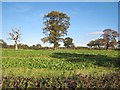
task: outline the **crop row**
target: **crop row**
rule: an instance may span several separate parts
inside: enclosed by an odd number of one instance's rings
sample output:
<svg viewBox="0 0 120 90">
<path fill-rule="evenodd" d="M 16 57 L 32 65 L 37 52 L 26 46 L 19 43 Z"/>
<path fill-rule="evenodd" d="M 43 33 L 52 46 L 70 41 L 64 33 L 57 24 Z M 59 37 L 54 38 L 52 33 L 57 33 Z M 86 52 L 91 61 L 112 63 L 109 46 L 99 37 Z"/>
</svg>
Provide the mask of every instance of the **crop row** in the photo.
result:
<svg viewBox="0 0 120 90">
<path fill-rule="evenodd" d="M 86 67 L 91 66 L 92 66 L 92 64 L 84 63 L 73 63 L 69 61 L 59 60 L 48 60 L 41 58 L 43 59 L 38 59 L 30 58 L 32 59 L 22 58 L 22 59 L 20 58 L 16 59 L 12 58 L 6 58 L 8 59 L 4 59 L 2 62 L 2 68 L 7 68 L 5 69 L 9 68 L 22 67 L 26 68 L 24 67 L 29 68 L 40 68 L 38 69 L 44 68 L 58 70 L 73 70 Z"/>
<path fill-rule="evenodd" d="M 75 57 L 74 56 L 70 57 L 68 56 L 67 58 L 67 56 L 64 58 L 62 58 L 58 56 L 56 60 L 56 58 L 45 58 L 47 57 L 43 58 L 4 58 L 2 61 L 2 67 L 3 69 L 20 67 L 24 67 L 32 69 L 33 68 L 40 68 L 38 69 L 44 68 L 58 70 L 73 70 L 82 68 L 91 67 L 95 68 L 97 66 L 112 67 L 120 67 L 120 58 L 111 58 L 95 56 L 94 58 L 94 56 L 90 56 L 90 58 L 87 54 L 87 56 Z"/>
</svg>

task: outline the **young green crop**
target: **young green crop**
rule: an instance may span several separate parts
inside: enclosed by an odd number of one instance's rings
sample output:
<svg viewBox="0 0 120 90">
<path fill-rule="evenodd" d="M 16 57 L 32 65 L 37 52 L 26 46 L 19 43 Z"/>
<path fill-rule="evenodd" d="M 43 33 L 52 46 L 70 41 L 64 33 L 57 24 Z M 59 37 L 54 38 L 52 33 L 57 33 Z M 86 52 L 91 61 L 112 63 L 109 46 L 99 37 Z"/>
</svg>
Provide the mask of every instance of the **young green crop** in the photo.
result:
<svg viewBox="0 0 120 90">
<path fill-rule="evenodd" d="M 37 77 L 46 76 L 50 74 L 52 76 L 56 75 L 57 76 L 62 75 L 63 72 L 68 73 L 74 74 L 78 74 L 80 72 L 86 74 L 94 74 L 98 75 L 100 73 L 108 73 L 115 70 L 116 69 L 118 69 L 120 65 L 120 62 L 118 56 L 118 51 L 110 50 L 83 50 L 59 49 L 54 51 L 52 50 L 21 50 L 17 51 L 13 50 L 3 50 L 2 53 L 2 64 L 3 76 L 8 75 L 13 75 L 18 76 L 16 75 L 27 76 L 32 76 Z M 65 74 L 65 76 L 68 76 L 70 74 Z M 56 73 L 58 74 L 53 74 Z"/>
</svg>

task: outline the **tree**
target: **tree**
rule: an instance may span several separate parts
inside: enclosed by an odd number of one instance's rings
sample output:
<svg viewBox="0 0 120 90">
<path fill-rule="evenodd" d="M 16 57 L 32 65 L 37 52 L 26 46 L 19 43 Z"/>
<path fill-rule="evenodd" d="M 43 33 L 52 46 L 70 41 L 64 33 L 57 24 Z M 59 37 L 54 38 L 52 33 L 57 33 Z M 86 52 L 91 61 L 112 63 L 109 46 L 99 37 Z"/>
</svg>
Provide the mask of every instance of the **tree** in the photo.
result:
<svg viewBox="0 0 120 90">
<path fill-rule="evenodd" d="M 93 41 L 91 41 L 86 45 L 89 46 L 91 48 L 96 45 L 94 43 L 96 42 L 92 40 Z"/>
<path fill-rule="evenodd" d="M 101 46 L 104 46 L 105 44 L 105 40 L 101 38 L 100 39 L 96 39 L 94 43 L 94 45 L 98 47 L 100 50 Z"/>
<path fill-rule="evenodd" d="M 73 40 L 72 38 L 68 37 L 67 36 L 64 40 L 64 46 L 68 48 L 73 47 L 74 47 Z"/>
<path fill-rule="evenodd" d="M 102 35 L 104 40 L 105 40 L 106 44 L 105 46 L 107 50 L 109 47 L 115 48 L 115 44 L 116 46 L 117 44 L 116 38 L 119 37 L 119 33 L 116 31 L 110 29 L 106 29 L 104 30 Z"/>
<path fill-rule="evenodd" d="M 101 38 L 99 39 L 93 40 L 88 43 L 87 46 L 91 47 L 92 49 L 92 47 L 97 48 L 99 48 L 100 50 L 101 46 L 104 46 L 105 44 L 105 40 Z"/>
<path fill-rule="evenodd" d="M 54 11 L 49 12 L 47 15 L 44 15 L 44 23 L 45 27 L 43 29 L 43 33 L 47 36 L 41 39 L 44 43 L 47 42 L 54 44 L 54 49 L 55 49 L 60 46 L 59 42 L 64 40 L 63 39 L 62 37 L 66 35 L 67 35 L 67 29 L 68 29 L 70 25 L 70 21 L 69 23 L 70 19 L 70 17 L 66 14 L 62 12 Z"/>
<path fill-rule="evenodd" d="M 42 47 L 41 44 L 36 44 L 37 49 L 38 48 L 41 48 Z"/>
<path fill-rule="evenodd" d="M 116 43 L 118 43 L 118 48 L 120 48 L 120 40 Z"/>
<path fill-rule="evenodd" d="M 6 48 L 7 47 L 7 43 L 2 39 L 0 39 L 0 47 L 3 46 L 1 47 Z"/>
<path fill-rule="evenodd" d="M 9 32 L 9 37 L 10 35 L 9 39 L 14 41 L 15 43 L 15 50 L 18 50 L 18 42 L 20 42 L 20 36 L 21 34 L 19 29 L 15 28 L 14 30 L 13 28 L 11 32 Z"/>
<path fill-rule="evenodd" d="M 29 46 L 26 44 L 19 43 L 17 46 L 21 49 L 29 49 Z"/>
</svg>

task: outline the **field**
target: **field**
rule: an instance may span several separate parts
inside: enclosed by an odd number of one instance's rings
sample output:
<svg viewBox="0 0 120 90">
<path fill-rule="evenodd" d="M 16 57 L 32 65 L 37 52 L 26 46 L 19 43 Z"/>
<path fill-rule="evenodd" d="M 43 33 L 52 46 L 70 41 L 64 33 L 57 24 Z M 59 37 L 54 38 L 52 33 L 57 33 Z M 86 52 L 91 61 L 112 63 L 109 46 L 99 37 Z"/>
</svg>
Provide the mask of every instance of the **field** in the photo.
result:
<svg viewBox="0 0 120 90">
<path fill-rule="evenodd" d="M 47 50 L 19 50 L 17 51 L 13 50 L 9 50 L 3 49 L 2 52 L 2 68 L 3 86 L 6 87 L 14 87 L 14 85 L 10 85 L 6 86 L 7 85 L 5 81 L 7 79 L 5 78 L 9 79 L 10 83 L 12 79 L 12 81 L 16 78 L 22 78 L 20 79 L 30 78 L 35 79 L 32 81 L 36 80 L 48 78 L 53 80 L 53 78 L 55 79 L 59 78 L 61 80 L 65 79 L 65 80 L 71 78 L 73 79 L 71 80 L 76 80 L 76 77 L 81 75 L 85 76 L 86 75 L 96 78 L 106 75 L 110 75 L 119 71 L 120 67 L 120 60 L 118 56 L 119 51 L 111 50 L 81 50 L 69 49 Z M 34 85 L 29 85 L 29 87 L 34 87 Z M 78 88 L 81 84 L 78 86 L 77 86 Z M 53 83 L 53 81 L 50 82 Z M 119 85 L 120 83 L 120 82 L 118 83 Z M 23 87 L 25 86 L 20 86 Z"/>
</svg>

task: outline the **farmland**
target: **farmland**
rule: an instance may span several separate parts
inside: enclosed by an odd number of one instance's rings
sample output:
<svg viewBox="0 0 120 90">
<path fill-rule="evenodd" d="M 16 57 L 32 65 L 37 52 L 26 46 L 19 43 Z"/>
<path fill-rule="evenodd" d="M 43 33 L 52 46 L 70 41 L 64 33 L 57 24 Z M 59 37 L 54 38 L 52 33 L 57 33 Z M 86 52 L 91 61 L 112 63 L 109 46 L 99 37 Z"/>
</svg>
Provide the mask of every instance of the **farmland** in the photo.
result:
<svg viewBox="0 0 120 90">
<path fill-rule="evenodd" d="M 19 50 L 17 51 L 9 49 L 3 49 L 2 52 L 2 76 L 7 78 L 12 77 L 12 79 L 11 80 L 16 77 L 25 78 L 32 78 L 36 79 L 47 78 L 59 78 L 62 80 L 63 76 L 65 78 L 70 78 L 79 75 L 88 75 L 96 78 L 100 76 L 107 75 L 114 73 L 117 71 L 118 72 L 120 65 L 120 63 L 118 55 L 119 51 L 111 50 L 84 50 L 66 49 L 50 50 L 52 49 L 44 50 Z M 3 85 L 5 84 L 3 81 Z M 33 87 L 32 85 L 31 87 Z"/>
</svg>

